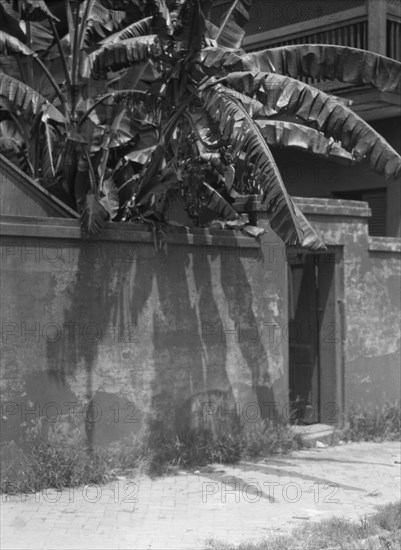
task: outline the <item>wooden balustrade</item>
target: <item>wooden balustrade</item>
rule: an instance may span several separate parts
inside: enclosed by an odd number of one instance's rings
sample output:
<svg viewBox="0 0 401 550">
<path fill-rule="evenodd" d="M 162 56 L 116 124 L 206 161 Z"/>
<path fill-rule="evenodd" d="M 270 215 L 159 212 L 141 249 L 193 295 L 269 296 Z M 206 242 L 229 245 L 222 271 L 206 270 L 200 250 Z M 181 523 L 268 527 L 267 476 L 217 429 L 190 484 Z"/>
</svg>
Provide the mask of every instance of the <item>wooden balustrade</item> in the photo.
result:
<svg viewBox="0 0 401 550">
<path fill-rule="evenodd" d="M 333 29 L 321 30 L 313 32 L 292 38 L 288 38 L 284 40 L 276 40 L 271 43 L 260 45 L 256 47 L 246 47 L 247 51 L 258 51 L 270 47 L 276 47 L 288 45 L 305 44 L 309 43 L 336 44 L 345 46 L 349 46 L 357 48 L 367 49 L 368 40 L 367 31 L 367 21 L 360 21 L 350 24 L 345 24 Z"/>
<path fill-rule="evenodd" d="M 272 47 L 310 43 L 336 44 L 375 51 L 401 61 L 401 0 L 366 0 L 365 4 L 360 6 L 324 16 L 320 20 L 312 19 L 254 34 L 247 36 L 244 42 L 244 48 L 248 51 L 257 51 Z"/>
</svg>

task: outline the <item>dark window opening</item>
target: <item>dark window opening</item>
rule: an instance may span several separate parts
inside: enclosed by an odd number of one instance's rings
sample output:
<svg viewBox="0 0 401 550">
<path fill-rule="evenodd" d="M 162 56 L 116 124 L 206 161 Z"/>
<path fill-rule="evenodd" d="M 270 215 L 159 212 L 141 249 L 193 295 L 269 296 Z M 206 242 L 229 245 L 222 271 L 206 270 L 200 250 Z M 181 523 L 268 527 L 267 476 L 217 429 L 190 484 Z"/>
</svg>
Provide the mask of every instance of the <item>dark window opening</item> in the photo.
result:
<svg viewBox="0 0 401 550">
<path fill-rule="evenodd" d="M 369 233 L 372 236 L 386 236 L 387 234 L 386 222 L 387 218 L 387 191 L 384 187 L 378 189 L 334 192 L 332 196 L 337 199 L 363 201 L 367 202 L 372 212 L 372 216 L 368 219 Z"/>
</svg>

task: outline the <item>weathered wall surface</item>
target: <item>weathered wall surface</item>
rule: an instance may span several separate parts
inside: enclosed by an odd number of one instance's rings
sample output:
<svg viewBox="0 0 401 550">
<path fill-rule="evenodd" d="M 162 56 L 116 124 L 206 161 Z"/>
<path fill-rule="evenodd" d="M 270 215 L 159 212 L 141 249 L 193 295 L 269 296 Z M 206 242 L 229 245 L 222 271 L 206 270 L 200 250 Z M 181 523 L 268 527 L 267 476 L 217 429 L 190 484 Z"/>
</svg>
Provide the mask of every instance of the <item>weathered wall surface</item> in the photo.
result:
<svg viewBox="0 0 401 550">
<path fill-rule="evenodd" d="M 78 221 L 47 218 L 28 219 L 4 217 L 2 223 L 1 250 L 2 350 L 1 355 L 2 439 L 20 439 L 32 420 L 45 416 L 48 428 L 76 425 L 94 442 L 105 445 L 132 433 L 141 434 L 150 428 L 180 432 L 190 425 L 230 418 L 229 412 L 235 408 L 245 422 L 258 418 L 257 404 L 266 416 L 281 415 L 288 401 L 288 337 L 284 336 L 288 318 L 286 250 L 269 229 L 259 244 L 247 237 L 234 237 L 232 233 L 197 230 L 192 232 L 168 231 L 165 244 L 156 251 L 152 234 L 140 226 L 111 224 L 97 240 L 82 240 Z M 353 404 L 376 405 L 398 398 L 400 353 L 399 330 L 401 247 L 398 239 L 369 238 L 367 230 L 368 209 L 365 203 L 299 198 L 298 203 L 327 244 L 339 251 L 336 269 L 336 323 L 334 335 L 337 339 L 335 388 L 340 410 Z M 269 227 L 262 213 L 259 224 Z"/>
<path fill-rule="evenodd" d="M 282 383 L 287 357 L 285 346 L 280 338 L 271 339 L 267 324 L 278 324 L 286 307 L 285 296 L 286 280 L 277 262 L 270 262 L 252 239 L 226 236 L 222 247 L 222 239 L 197 235 L 198 244 L 184 244 L 188 237 L 182 233 L 181 241 L 171 242 L 156 251 L 151 234 L 134 228 L 124 230 L 106 229 L 106 240 L 82 241 L 77 223 L 47 220 L 47 225 L 23 224 L 9 235 L 2 238 L 2 398 L 8 405 L 8 418 L 3 431 L 4 436 L 13 437 L 26 419 L 44 416 L 66 420 L 74 407 L 79 420 L 80 413 L 92 400 L 95 404 L 85 412 L 94 417 L 92 438 L 105 444 L 132 431 L 140 431 L 159 425 L 177 432 L 186 428 L 189 421 L 202 421 L 189 411 L 202 409 L 203 403 L 213 402 L 207 409 L 209 420 L 236 406 L 240 409 L 260 398 L 270 402 L 287 399 Z M 272 386 L 278 381 L 277 392 Z"/>
<path fill-rule="evenodd" d="M 367 223 L 369 211 L 365 203 L 356 203 L 352 201 L 326 201 L 322 199 L 301 199 L 317 231 L 323 236 L 326 243 L 335 243 L 343 247 L 343 304 L 339 304 L 343 310 L 343 326 L 338 328 L 338 337 L 344 338 L 344 396 L 346 409 L 354 405 L 361 406 L 380 406 L 387 402 L 394 402 L 399 398 L 401 357 L 400 352 L 401 270 L 401 240 L 396 238 L 369 237 Z M 321 215 L 321 210 L 317 205 L 326 203 L 325 216 Z M 331 205 L 339 204 L 337 209 Z"/>
<path fill-rule="evenodd" d="M 400 294 L 401 272 L 401 244 L 394 239 L 392 244 L 391 239 L 370 238 L 368 245 L 368 252 L 350 265 L 350 278 L 355 284 L 349 288 L 350 309 L 348 325 L 348 333 L 346 387 L 349 394 L 348 401 L 351 405 L 354 401 L 359 405 L 365 404 L 381 406 L 389 402 L 394 403 L 400 396 L 400 367 L 401 363 L 400 348 L 400 315 L 401 307 Z"/>
</svg>

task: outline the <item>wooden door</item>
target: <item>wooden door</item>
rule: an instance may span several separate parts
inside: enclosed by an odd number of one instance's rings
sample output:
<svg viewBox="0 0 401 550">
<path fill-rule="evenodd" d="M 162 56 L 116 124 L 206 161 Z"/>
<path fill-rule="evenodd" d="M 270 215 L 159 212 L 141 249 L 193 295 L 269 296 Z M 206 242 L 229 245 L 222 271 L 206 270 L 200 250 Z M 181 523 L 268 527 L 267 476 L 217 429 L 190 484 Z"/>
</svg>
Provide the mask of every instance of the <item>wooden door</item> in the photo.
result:
<svg viewBox="0 0 401 550">
<path fill-rule="evenodd" d="M 318 268 L 317 257 L 311 254 L 305 254 L 297 261 L 292 261 L 289 267 L 289 323 L 288 327 L 289 357 L 289 382 L 291 409 L 291 420 L 300 423 L 314 423 L 319 422 L 319 354 L 318 303 L 317 272 Z"/>
</svg>

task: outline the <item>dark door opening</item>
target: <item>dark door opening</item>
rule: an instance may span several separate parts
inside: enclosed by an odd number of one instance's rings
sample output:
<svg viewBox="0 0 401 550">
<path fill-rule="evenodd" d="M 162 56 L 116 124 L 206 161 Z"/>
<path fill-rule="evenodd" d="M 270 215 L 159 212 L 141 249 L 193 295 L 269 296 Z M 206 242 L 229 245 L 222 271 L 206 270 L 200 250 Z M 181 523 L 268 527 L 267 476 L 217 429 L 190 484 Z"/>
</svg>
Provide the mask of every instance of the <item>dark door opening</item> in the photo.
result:
<svg viewBox="0 0 401 550">
<path fill-rule="evenodd" d="M 339 262 L 337 254 L 331 253 L 316 254 L 304 253 L 292 257 L 289 263 L 289 317 L 288 332 L 289 354 L 289 397 L 292 422 L 302 424 L 325 423 L 334 423 L 339 422 L 341 373 L 341 313 L 339 309 L 336 288 L 336 266 Z"/>
</svg>

